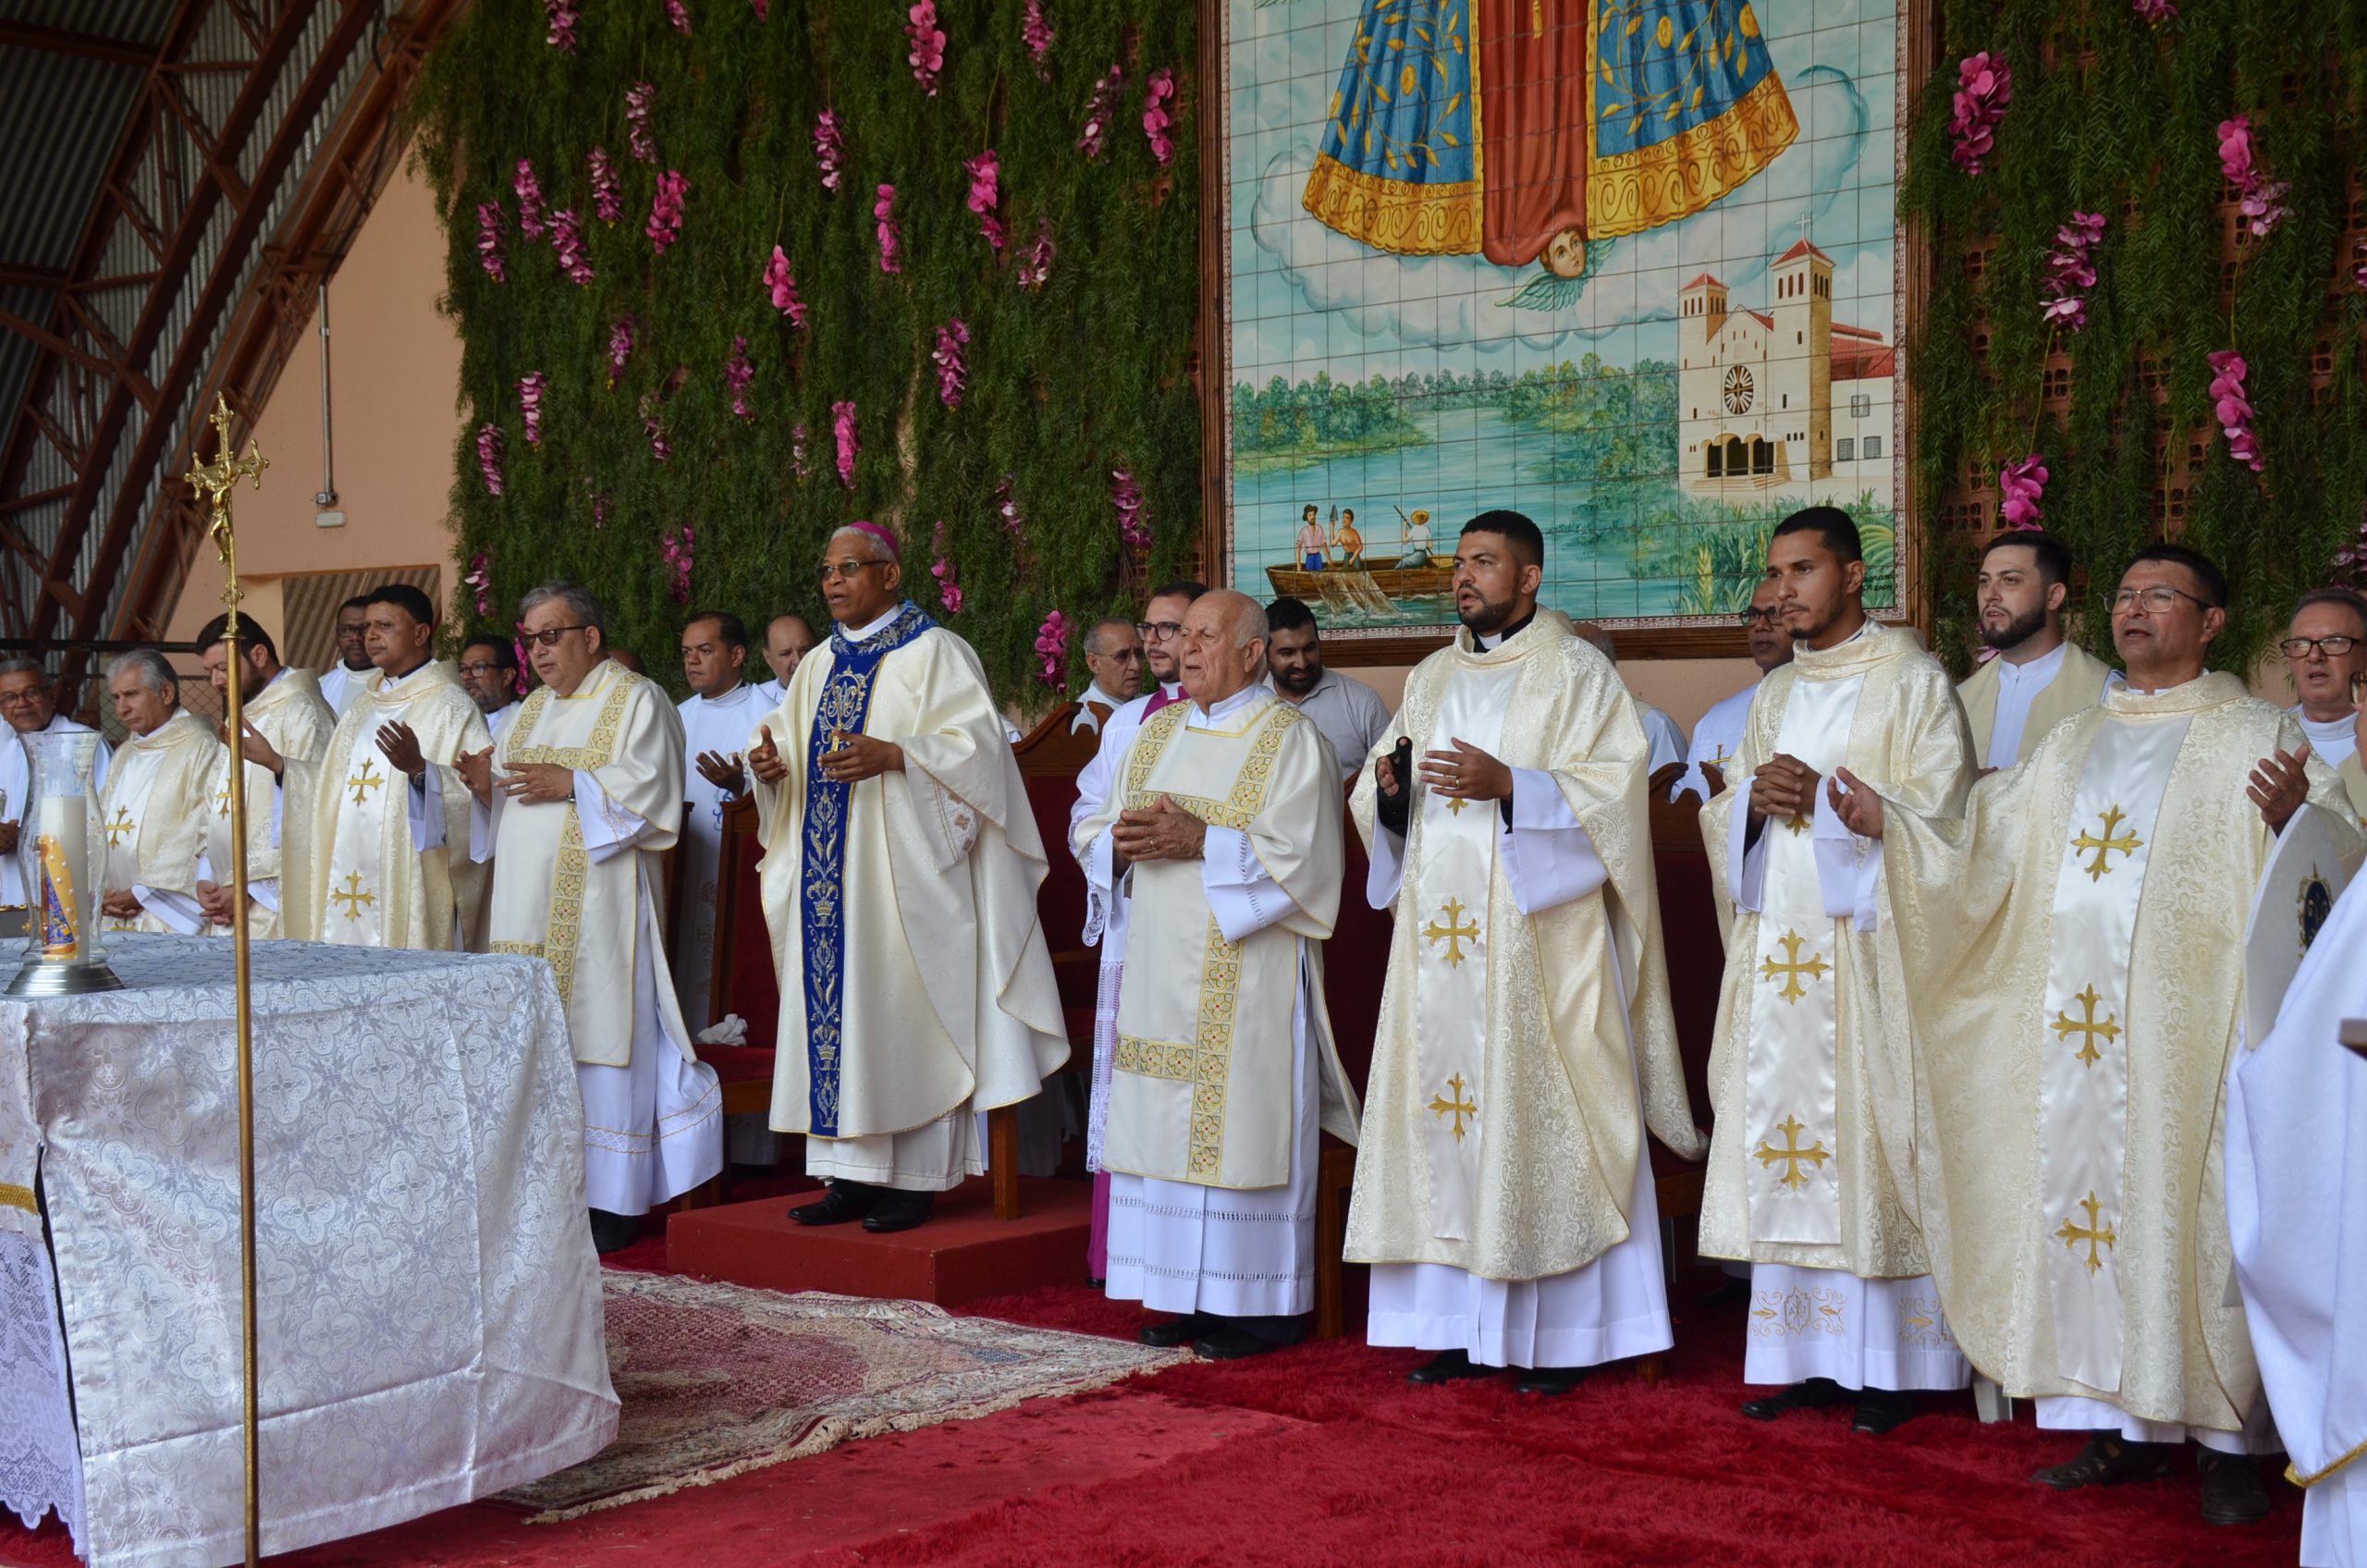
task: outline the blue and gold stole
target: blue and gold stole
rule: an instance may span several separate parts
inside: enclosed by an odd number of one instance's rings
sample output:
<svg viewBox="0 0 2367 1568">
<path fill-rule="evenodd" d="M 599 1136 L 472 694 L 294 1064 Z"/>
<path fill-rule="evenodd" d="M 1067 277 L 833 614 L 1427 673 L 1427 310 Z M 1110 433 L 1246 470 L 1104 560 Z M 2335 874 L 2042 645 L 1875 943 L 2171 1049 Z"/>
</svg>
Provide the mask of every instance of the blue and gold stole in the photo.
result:
<svg viewBox="0 0 2367 1568">
<path fill-rule="evenodd" d="M 824 778 L 819 766 L 835 733 L 854 734 L 864 731 L 878 668 L 886 656 L 937 625 L 908 599 L 887 628 L 859 643 L 850 642 L 840 629 L 829 640 L 834 663 L 818 704 L 809 737 L 805 817 L 800 880 L 803 924 L 804 993 L 808 1035 L 811 1133 L 838 1137 L 841 1035 L 844 907 L 843 877 L 852 784 Z"/>
</svg>

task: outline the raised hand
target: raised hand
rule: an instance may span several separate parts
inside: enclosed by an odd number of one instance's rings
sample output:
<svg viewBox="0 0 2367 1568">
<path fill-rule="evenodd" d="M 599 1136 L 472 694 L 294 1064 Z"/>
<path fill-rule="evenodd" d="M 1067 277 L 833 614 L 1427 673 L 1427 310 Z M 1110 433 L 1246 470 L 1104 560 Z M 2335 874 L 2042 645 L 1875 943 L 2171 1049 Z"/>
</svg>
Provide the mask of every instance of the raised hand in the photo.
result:
<svg viewBox="0 0 2367 1568">
<path fill-rule="evenodd" d="M 1511 770 L 1494 756 L 1459 739 L 1451 741 L 1451 750 L 1426 752 L 1419 772 L 1422 784 L 1445 797 L 1479 801 L 1497 801 L 1510 796 L 1514 784 Z"/>
<path fill-rule="evenodd" d="M 842 743 L 824 753 L 819 765 L 824 778 L 838 782 L 854 783 L 889 771 L 901 771 L 904 766 L 903 751 L 895 743 L 865 735 L 847 735 Z"/>
<path fill-rule="evenodd" d="M 2260 810 L 2264 822 L 2278 833 L 2308 797 L 2308 782 L 2304 765 L 2311 753 L 2306 742 L 2291 754 L 2280 750 L 2261 761 L 2252 771 L 2246 794 Z"/>
<path fill-rule="evenodd" d="M 494 749 L 489 747 L 481 752 L 459 753 L 454 766 L 464 786 L 482 804 L 490 805 L 492 790 L 492 763 Z"/>
<path fill-rule="evenodd" d="M 782 759 L 767 725 L 760 728 L 760 741 L 744 755 L 747 765 L 756 778 L 769 785 L 778 785 L 788 777 L 788 766 Z"/>
<path fill-rule="evenodd" d="M 411 778 L 417 778 L 423 773 L 426 764 L 416 735 L 409 725 L 398 721 L 382 726 L 375 736 L 378 748 L 393 767 Z"/>
<path fill-rule="evenodd" d="M 1750 814 L 1753 818 L 1793 820 L 1811 815 L 1820 776 L 1797 758 L 1780 753 L 1754 772 L 1754 788 L 1751 792 Z"/>
<path fill-rule="evenodd" d="M 247 763 L 263 767 L 278 778 L 284 766 L 284 759 L 273 744 L 250 723 L 242 721 L 241 753 Z"/>
<path fill-rule="evenodd" d="M 736 795 L 742 791 L 746 784 L 746 771 L 738 753 L 725 754 L 709 752 L 700 753 L 693 762 L 702 777 L 726 793 Z"/>
<path fill-rule="evenodd" d="M 1827 783 L 1828 798 L 1835 814 L 1851 832 L 1864 838 L 1877 839 L 1883 836 L 1884 810 L 1883 799 L 1845 767 L 1837 767 L 1834 779 Z"/>
</svg>

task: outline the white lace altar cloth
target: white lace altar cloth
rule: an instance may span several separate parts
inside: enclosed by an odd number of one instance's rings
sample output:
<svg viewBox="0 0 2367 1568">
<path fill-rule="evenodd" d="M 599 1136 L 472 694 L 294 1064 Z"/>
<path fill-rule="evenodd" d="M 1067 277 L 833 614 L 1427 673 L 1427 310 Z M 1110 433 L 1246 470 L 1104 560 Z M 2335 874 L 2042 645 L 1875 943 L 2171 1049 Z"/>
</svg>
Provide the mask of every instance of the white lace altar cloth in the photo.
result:
<svg viewBox="0 0 2367 1568">
<path fill-rule="evenodd" d="M 584 1219 L 582 1109 L 564 1015 L 546 966 L 538 960 L 268 942 L 253 948 L 263 1550 L 271 1554 L 362 1533 L 526 1483 L 595 1455 L 615 1437 L 619 1412 L 606 1362 L 598 1268 Z M 243 1560 L 242 1383 L 234 1020 L 229 943 L 189 937 L 111 937 L 108 957 L 126 991 L 36 1001 L 0 998 L 0 1504 L 29 1520 L 57 1507 L 90 1568 L 214 1568 Z M 37 1168 L 48 1227 L 29 1205 Z"/>
</svg>

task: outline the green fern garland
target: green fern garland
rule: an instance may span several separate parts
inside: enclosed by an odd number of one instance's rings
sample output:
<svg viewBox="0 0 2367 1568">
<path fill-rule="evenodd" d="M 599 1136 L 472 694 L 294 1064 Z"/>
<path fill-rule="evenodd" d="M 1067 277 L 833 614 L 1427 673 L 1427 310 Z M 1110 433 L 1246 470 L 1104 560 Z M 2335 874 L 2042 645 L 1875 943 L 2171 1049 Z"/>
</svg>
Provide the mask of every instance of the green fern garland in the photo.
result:
<svg viewBox="0 0 2367 1568">
<path fill-rule="evenodd" d="M 1937 649 L 1960 662 L 1974 642 L 1973 557 L 1985 535 L 1940 527 L 1950 492 L 1970 481 L 1993 486 L 2001 466 L 2037 449 L 2048 459 L 2043 525 L 2070 543 L 2083 570 L 2072 604 L 2082 641 L 2110 655 L 2105 599 L 2133 551 L 2169 532 L 2224 564 L 2235 588 L 2228 630 L 2214 649 L 2218 667 L 2246 672 L 2282 631 L 2297 594 L 2338 578 L 2336 557 L 2367 523 L 2367 391 L 2361 384 L 2367 295 L 2350 276 L 2362 221 L 2352 208 L 2353 184 L 2367 157 L 2367 0 L 2183 0 L 2177 16 L 2152 25 L 2124 0 L 1937 0 L 1942 61 L 1914 116 L 1901 214 L 1926 226 L 1935 266 L 1928 314 L 1910 353 L 1919 433 L 1911 482 L 1932 546 L 1923 554 Z M 2085 329 L 2053 345 L 2071 361 L 2067 397 L 2044 398 L 2048 333 L 2039 314 L 2044 263 L 2056 228 L 2075 209 L 2107 214 Z M 2217 124 L 2240 113 L 2251 118 L 2257 159 L 2289 188 L 2290 213 L 2267 239 L 2246 243 L 2231 293 L 2222 292 L 2222 235 L 2229 206 L 2218 158 Z M 1948 125 L 1958 59 L 1986 49 L 2011 64 L 2014 96 L 1978 178 L 1953 164 Z M 2209 353 L 2232 347 L 2244 354 L 2264 472 L 2230 462 L 2207 392 Z M 2183 473 L 2183 517 L 2169 519 L 2168 470 L 2152 446 L 2158 419 L 2171 457 L 2200 447 L 2202 460 Z M 1986 251 L 1978 281 L 1965 257 Z"/>
<path fill-rule="evenodd" d="M 749 0 L 689 0 L 690 37 L 672 30 L 663 6 L 583 6 L 571 56 L 549 45 L 543 0 L 480 0 L 426 64 L 411 112 L 448 237 L 447 308 L 463 336 L 460 439 L 452 496 L 460 560 L 485 557 L 490 613 L 464 587 L 455 620 L 505 631 L 520 594 L 552 577 L 584 582 L 610 606 L 613 640 L 667 673 L 682 614 L 662 541 L 693 531 L 692 606 L 736 610 L 754 627 L 784 611 L 824 623 L 814 570 L 830 531 L 859 517 L 894 524 L 904 541 L 907 591 L 978 650 L 1001 697 L 1040 706 L 1033 639 L 1053 608 L 1077 625 L 1138 602 L 1143 584 L 1187 565 L 1197 541 L 1199 435 L 1188 362 L 1196 324 L 1198 167 L 1189 86 L 1172 101 L 1174 159 L 1159 168 L 1140 124 L 1146 81 L 1161 67 L 1188 80 L 1196 60 L 1195 6 L 1146 0 L 1045 0 L 1055 38 L 1041 77 L 1023 36 L 1024 0 L 953 0 L 939 6 L 946 66 L 930 97 L 907 65 L 906 6 L 876 0 L 773 0 L 762 19 Z M 549 243 L 522 239 L 512 180 L 519 159 L 531 160 L 548 208 L 578 214 L 595 281 L 570 283 Z M 967 206 L 966 158 L 995 148 L 1009 247 L 997 257 Z M 967 388 L 959 408 L 943 407 L 928 356 L 940 325 L 967 324 Z M 658 174 L 668 169 L 690 182 L 681 238 L 660 255 L 644 233 Z M 1111 496 L 1111 469 L 1129 469 L 1143 492 L 1153 534 L 1147 553 L 1124 548 Z M 1095 84 L 1114 63 L 1124 70 L 1103 154 L 1088 160 L 1076 146 Z M 772 306 L 762 279 L 776 244 L 787 254 L 809 325 L 799 331 Z M 842 188 L 822 188 L 812 135 L 826 106 L 845 123 Z M 585 158 L 602 146 L 622 182 L 623 216 L 599 223 Z M 862 450 L 850 488 L 834 468 L 831 407 L 854 402 Z M 901 271 L 882 272 L 872 206 L 878 184 L 894 185 Z M 626 92 L 650 82 L 656 164 L 630 155 Z M 532 372 L 549 378 L 539 446 L 525 441 L 517 384 Z M 477 210 L 502 206 L 502 284 L 479 265 Z M 938 526 L 963 591 L 963 613 L 948 616 L 929 572 Z M 474 447 L 482 424 L 502 428 L 503 494 L 487 494 Z M 1047 285 L 1026 292 L 1012 278 L 1041 229 L 1057 247 Z M 725 369 L 746 338 L 753 421 L 735 416 Z M 636 342 L 622 380 L 609 389 L 608 335 L 630 313 Z M 671 460 L 653 458 L 644 403 L 661 423 Z M 1025 525 L 1007 530 L 996 498 L 1006 481 Z"/>
</svg>

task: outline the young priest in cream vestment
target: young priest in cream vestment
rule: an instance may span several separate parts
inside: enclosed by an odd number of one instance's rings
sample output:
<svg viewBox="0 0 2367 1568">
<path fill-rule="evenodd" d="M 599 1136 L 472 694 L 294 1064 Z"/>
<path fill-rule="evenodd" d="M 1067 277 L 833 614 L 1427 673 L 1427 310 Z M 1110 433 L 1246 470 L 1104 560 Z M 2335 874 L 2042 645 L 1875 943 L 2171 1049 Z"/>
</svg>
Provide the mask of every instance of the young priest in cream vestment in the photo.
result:
<svg viewBox="0 0 2367 1568">
<path fill-rule="evenodd" d="M 1360 773 L 1351 808 L 1371 854 L 1365 898 L 1396 913 L 1346 1241 L 1347 1258 L 1372 1264 L 1367 1341 L 1441 1353 L 1411 1376 L 1424 1384 L 1522 1367 L 1521 1392 L 1566 1393 L 1593 1364 L 1666 1350 L 1672 1341 L 1646 1126 L 1687 1158 L 1700 1154 L 1675 1040 L 1655 897 L 1647 802 L 1651 741 L 1615 669 L 1557 612 L 1537 608 L 1544 545 L 1529 518 L 1497 510 L 1466 523 L 1453 556 L 1458 639 L 1411 672 L 1403 707 Z M 1398 736 L 1410 742 L 1410 777 L 1391 753 Z"/>
<path fill-rule="evenodd" d="M 1890 1033 L 1883 1129 L 1893 1164 L 1919 1195 L 1918 1216 L 1950 1321 L 1971 1357 L 2011 1395 L 2034 1398 L 2039 1427 L 2091 1433 L 2079 1455 L 2034 1477 L 2060 1489 L 2159 1476 L 2189 1436 L 2204 1446 L 2204 1516 L 2224 1524 L 2262 1517 L 2269 1505 L 2250 1454 L 2268 1447 L 2259 1372 L 2229 1275 L 2229 1235 L 2222 1175 L 2223 1090 L 2244 1014 L 2246 922 L 2277 835 L 2303 810 L 2323 813 L 2339 854 L 2355 864 L 2361 838 L 2330 768 L 2308 755 L 2297 725 L 2230 674 L 2204 672 L 2205 649 L 2225 624 L 2226 580 L 2209 560 L 2174 545 L 2140 550 L 2112 600 L 2114 639 L 2128 672 L 2096 708 L 2054 729 L 2016 770 L 1983 781 L 1960 823 L 1896 811 L 1884 786 L 1842 776 L 1852 793 L 1834 806 L 1868 840 L 1879 835 L 1913 1024 Z"/>
<path fill-rule="evenodd" d="M 1302 1337 L 1313 1302 L 1316 1173 L 1320 1129 L 1354 1143 L 1357 1116 L 1324 1011 L 1320 947 L 1337 913 L 1343 851 L 1338 761 L 1313 721 L 1263 683 L 1266 615 L 1245 594 L 1220 589 L 1198 597 L 1185 615 L 1179 666 L 1188 701 L 1170 705 L 1143 725 L 1105 802 L 1076 832 L 1087 881 L 1104 900 L 1131 881 L 1128 947 L 1102 1159 L 1111 1177 L 1107 1293 L 1177 1316 L 1143 1332 L 1147 1343 L 1194 1345 L 1220 1360 L 1260 1354 Z"/>
<path fill-rule="evenodd" d="M 314 796 L 308 854 L 311 864 L 303 887 L 283 886 L 284 929 L 291 937 L 350 945 L 450 950 L 460 946 L 460 911 L 478 903 L 484 871 L 468 857 L 469 797 L 456 772 L 458 759 L 490 748 L 491 733 L 450 664 L 433 659 L 434 610 L 424 593 L 392 583 L 367 594 L 365 646 L 378 671 L 343 710 Z"/>
<path fill-rule="evenodd" d="M 747 753 L 767 852 L 759 872 L 781 980 L 781 1012 L 772 1117 L 774 1130 L 805 1134 L 807 1172 L 831 1179 L 828 1195 L 791 1212 L 803 1225 L 861 1221 L 872 1231 L 900 1231 L 926 1221 L 936 1194 L 983 1170 L 975 1113 L 1032 1098 L 1068 1056 L 1064 1023 L 1035 899 L 1049 866 L 1021 778 L 975 654 L 902 596 L 898 545 L 888 530 L 865 521 L 839 531 L 828 544 L 820 579 L 838 630 L 799 663 L 782 704 L 750 740 Z"/>
<path fill-rule="evenodd" d="M 178 682 L 162 655 L 141 649 L 117 657 L 108 668 L 109 692 L 129 734 L 114 756 L 100 800 L 108 851 L 101 910 L 107 930 L 197 934 L 204 919 L 196 896 L 196 872 L 211 815 L 211 789 L 223 748 L 210 728 L 178 704 Z"/>
<path fill-rule="evenodd" d="M 1869 620 L 1861 604 L 1865 569 L 1856 525 L 1834 508 L 1809 508 L 1777 526 L 1767 557 L 1797 655 L 1760 684 L 1726 790 L 1700 815 L 1718 896 L 1734 907 L 1710 1075 L 1716 1117 L 1700 1219 L 1700 1252 L 1752 1264 L 1745 1381 L 1788 1386 L 1743 1408 L 1760 1420 L 1824 1404 L 1855 1403 L 1857 1430 L 1886 1433 L 1915 1412 L 1911 1390 L 1965 1388 L 1971 1372 L 1948 1330 L 1907 1200 L 1882 1158 L 1884 1133 L 1874 1118 L 1880 1047 L 1904 1022 L 1894 929 L 1882 883 L 1879 848 L 1856 845 L 1823 801 L 1820 781 L 1844 765 L 1887 793 L 1903 814 L 1956 817 L 1975 773 L 1969 736 L 1947 675 L 1910 634 Z"/>
<path fill-rule="evenodd" d="M 2039 530 L 2000 533 L 1984 548 L 1977 581 L 1981 638 L 1994 654 L 1957 689 L 1973 736 L 1977 766 L 1986 769 L 2011 767 L 2059 722 L 2097 704 L 2111 669 L 2067 638 L 2062 621 L 2074 561 L 2066 545 Z"/>
<path fill-rule="evenodd" d="M 584 588 L 553 583 L 530 592 L 521 603 L 521 629 L 542 682 L 492 752 L 464 758 L 462 776 L 473 800 L 469 847 L 472 858 L 495 862 L 487 949 L 546 959 L 567 1014 L 585 1112 L 585 1183 L 595 1243 L 607 1251 L 634 1238 L 632 1218 L 709 1180 L 722 1168 L 721 1100 L 715 1070 L 698 1062 L 679 1011 L 663 943 L 660 867 L 681 825 L 683 738 L 671 704 L 660 688 L 607 658 L 600 603 Z"/>
<path fill-rule="evenodd" d="M 251 939 L 283 936 L 281 906 L 283 881 L 303 886 L 307 876 L 311 803 L 337 721 L 311 672 L 281 666 L 268 631 L 244 616 L 240 627 L 242 721 L 245 726 L 248 925 Z M 228 857 L 231 808 L 228 785 L 231 752 L 226 744 L 211 782 L 209 803 L 213 814 L 196 887 L 207 934 L 229 935 L 233 924 L 234 872 Z M 227 688 L 227 618 L 216 617 L 198 635 L 209 680 L 218 692 Z"/>
</svg>

